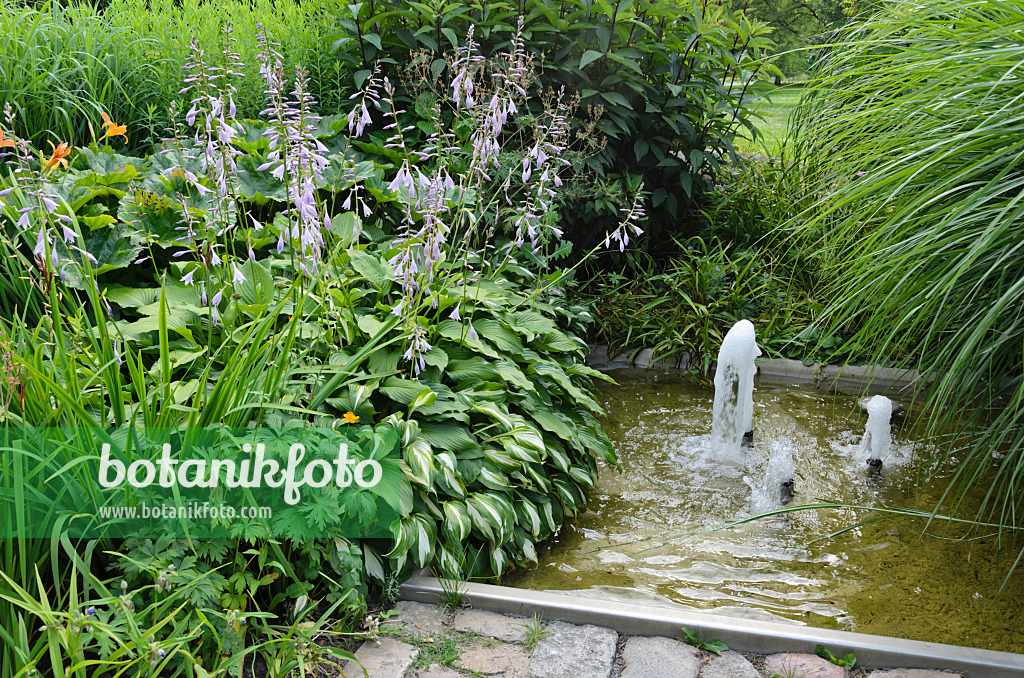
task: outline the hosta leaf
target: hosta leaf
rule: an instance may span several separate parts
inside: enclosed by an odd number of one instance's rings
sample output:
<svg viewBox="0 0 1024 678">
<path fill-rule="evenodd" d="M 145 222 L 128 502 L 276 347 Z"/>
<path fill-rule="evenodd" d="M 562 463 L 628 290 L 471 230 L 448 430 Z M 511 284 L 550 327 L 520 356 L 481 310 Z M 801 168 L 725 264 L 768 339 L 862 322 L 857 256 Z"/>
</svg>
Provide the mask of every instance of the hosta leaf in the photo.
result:
<svg viewBox="0 0 1024 678">
<path fill-rule="evenodd" d="M 403 458 L 408 469 L 407 475 L 411 481 L 429 489 L 432 488 L 436 471 L 430 446 L 424 439 L 418 439 L 403 447 Z"/>
<path fill-rule="evenodd" d="M 533 310 L 524 310 L 505 315 L 504 318 L 513 329 L 526 336 L 528 342 L 532 339 L 534 335 L 538 335 L 554 333 L 559 331 L 557 326 L 553 320 Z"/>
<path fill-rule="evenodd" d="M 364 543 L 362 547 L 364 559 L 364 567 L 366 574 L 382 583 L 385 581 L 385 573 L 379 555 L 370 547 Z"/>
<path fill-rule="evenodd" d="M 239 188 L 244 197 L 258 204 L 265 204 L 271 201 L 283 202 L 287 201 L 287 190 L 284 182 L 273 176 L 271 169 L 261 171 L 257 170 L 257 156 L 247 155 L 237 161 L 237 176 Z"/>
<path fill-rule="evenodd" d="M 473 527 L 473 523 L 468 508 L 463 502 L 457 501 L 448 501 L 443 503 L 443 512 L 444 516 L 443 529 L 446 535 L 456 542 L 460 542 L 466 539 L 469 535 Z"/>
<path fill-rule="evenodd" d="M 249 305 L 263 305 L 268 306 L 274 302 L 275 294 L 274 279 L 270 272 L 259 263 L 247 259 L 239 268 L 245 280 L 237 285 L 236 291 L 241 295 L 241 303 Z"/>
<path fill-rule="evenodd" d="M 539 492 L 546 493 L 550 492 L 552 488 L 550 480 L 547 476 L 541 464 L 535 464 L 530 463 L 522 465 L 527 475 L 533 482 L 536 488 Z"/>
<path fill-rule="evenodd" d="M 523 344 L 514 332 L 497 320 L 490 319 L 473 320 L 473 324 L 477 331 L 478 336 L 485 338 L 492 343 L 501 351 L 507 354 L 521 355 L 523 350 Z"/>
<path fill-rule="evenodd" d="M 542 529 L 541 516 L 537 507 L 534 503 L 522 496 L 518 496 L 515 505 L 515 509 L 517 516 L 517 523 L 524 528 L 535 537 L 539 537 Z"/>
<path fill-rule="evenodd" d="M 420 382 L 396 377 L 388 377 L 382 383 L 379 390 L 394 401 L 406 405 L 411 405 L 419 399 L 430 399 L 430 403 L 420 403 L 427 405 L 432 404 L 436 394 Z"/>
<path fill-rule="evenodd" d="M 488 488 L 498 490 L 511 489 L 507 476 L 491 466 L 485 463 L 482 467 L 477 480 Z"/>
<path fill-rule="evenodd" d="M 544 334 L 537 337 L 530 343 L 534 349 L 556 352 L 574 352 L 584 356 L 588 347 L 585 343 L 577 339 L 573 339 L 559 331 Z"/>
<path fill-rule="evenodd" d="M 563 420 L 557 413 L 550 411 L 539 409 L 532 413 L 532 417 L 541 427 L 567 441 L 571 441 L 575 434 L 575 427 L 570 423 Z"/>
<path fill-rule="evenodd" d="M 491 545 L 490 550 L 490 562 L 493 572 L 496 577 L 499 577 L 504 574 L 508 564 L 508 559 L 502 547 L 499 546 Z"/>
<path fill-rule="evenodd" d="M 508 471 L 516 470 L 520 467 L 523 460 L 511 454 L 506 450 L 497 450 L 493 448 L 483 448 L 483 454 L 484 458 L 490 461 L 499 468 Z"/>
<path fill-rule="evenodd" d="M 568 471 L 569 476 L 578 484 L 589 488 L 593 488 L 596 480 L 590 470 L 579 466 L 573 466 Z"/>
<path fill-rule="evenodd" d="M 542 462 L 541 454 L 535 450 L 526 447 L 520 444 L 515 439 L 504 437 L 499 440 L 505 450 L 511 458 L 520 462 Z"/>
<path fill-rule="evenodd" d="M 470 379 L 487 380 L 495 378 L 498 374 L 492 365 L 477 355 L 469 359 L 454 359 L 449 361 L 447 365 L 446 374 L 448 377 L 458 382 Z"/>
<path fill-rule="evenodd" d="M 507 382 L 510 382 L 525 390 L 532 391 L 536 390 L 534 385 L 518 367 L 512 362 L 508 360 L 499 360 L 492 364 L 493 368 L 501 378 Z"/>
<path fill-rule="evenodd" d="M 465 486 L 460 476 L 459 472 L 451 469 L 446 466 L 440 467 L 440 473 L 438 477 L 438 481 L 450 496 L 454 496 L 460 498 L 465 498 L 467 494 Z"/>
<path fill-rule="evenodd" d="M 377 254 L 357 249 L 349 249 L 350 265 L 353 269 L 377 288 L 381 293 L 386 293 L 390 288 L 394 273 L 393 268 Z"/>
<path fill-rule="evenodd" d="M 468 321 L 464 322 L 460 322 L 452 320 L 445 320 L 438 325 L 438 332 L 444 337 L 494 359 L 501 359 L 501 354 L 485 342 L 481 341 L 479 337 L 475 339 L 471 336 Z"/>
<path fill-rule="evenodd" d="M 421 434 L 434 448 L 458 452 L 479 447 L 477 440 L 466 427 L 451 423 L 441 423 L 424 421 L 421 425 Z"/>
<path fill-rule="evenodd" d="M 424 388 L 409 404 L 409 410 L 412 412 L 420 408 L 426 408 L 432 406 L 436 400 L 437 394 L 428 388 Z"/>
<path fill-rule="evenodd" d="M 458 547 L 458 543 L 447 542 L 438 549 L 437 556 L 437 561 L 440 569 L 440 573 L 443 578 L 454 579 L 461 579 L 464 575 L 462 568 L 460 553 L 461 549 Z"/>
<path fill-rule="evenodd" d="M 570 468 L 570 460 L 568 454 L 562 449 L 552 444 L 547 451 L 550 458 L 558 468 L 564 472 L 568 472 Z"/>
</svg>

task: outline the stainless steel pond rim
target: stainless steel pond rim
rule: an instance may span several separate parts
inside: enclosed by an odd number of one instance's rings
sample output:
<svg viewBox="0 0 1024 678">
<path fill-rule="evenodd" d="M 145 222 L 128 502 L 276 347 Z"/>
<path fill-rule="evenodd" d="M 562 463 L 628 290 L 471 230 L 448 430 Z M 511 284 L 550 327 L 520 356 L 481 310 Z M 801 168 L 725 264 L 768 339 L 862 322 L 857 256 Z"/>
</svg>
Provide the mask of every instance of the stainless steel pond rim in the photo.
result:
<svg viewBox="0 0 1024 678">
<path fill-rule="evenodd" d="M 786 652 L 813 653 L 817 644 L 823 644 L 838 657 L 853 652 L 859 665 L 875 668 L 947 669 L 963 673 L 970 678 L 999 678 L 1024 677 L 1024 655 L 788 624 L 708 614 L 676 608 L 604 600 L 566 594 L 464 582 L 465 600 L 475 609 L 529 617 L 538 613 L 544 620 L 603 626 L 627 635 L 679 637 L 684 625 L 710 639 L 720 639 L 733 650 L 763 654 Z M 435 578 L 421 572 L 408 580 L 400 589 L 400 599 L 428 603 L 438 603 L 444 598 L 441 583 Z"/>
</svg>

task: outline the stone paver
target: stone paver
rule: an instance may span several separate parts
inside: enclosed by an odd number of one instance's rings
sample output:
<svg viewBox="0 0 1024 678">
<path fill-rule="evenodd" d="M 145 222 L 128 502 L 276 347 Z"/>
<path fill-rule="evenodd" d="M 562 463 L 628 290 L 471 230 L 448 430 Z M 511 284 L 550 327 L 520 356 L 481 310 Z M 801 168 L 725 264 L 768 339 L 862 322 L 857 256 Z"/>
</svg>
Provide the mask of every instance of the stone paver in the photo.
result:
<svg viewBox="0 0 1024 678">
<path fill-rule="evenodd" d="M 868 678 L 954 678 L 962 674 L 957 673 L 953 673 L 935 670 L 915 669 L 893 669 L 889 670 L 874 671 L 868 674 Z"/>
<path fill-rule="evenodd" d="M 402 678 L 407 670 L 415 660 L 418 655 L 418 651 L 415 647 L 389 637 L 383 637 L 375 641 L 367 641 L 356 651 L 355 656 L 359 664 L 351 661 L 346 663 L 342 670 L 344 675 L 362 675 L 363 668 L 371 678 Z"/>
<path fill-rule="evenodd" d="M 415 673 L 415 678 L 464 678 L 464 675 L 447 666 L 433 664 L 425 669 L 421 669 Z"/>
<path fill-rule="evenodd" d="M 762 678 L 760 672 L 740 653 L 733 651 L 728 651 L 719 656 L 711 656 L 707 664 L 700 673 L 700 678 Z"/>
<path fill-rule="evenodd" d="M 664 637 L 647 637 L 635 636 L 628 639 L 623 650 L 624 667 L 620 678 L 697 678 L 700 671 L 700 653 L 695 648 L 679 641 Z"/>
<path fill-rule="evenodd" d="M 578 626 L 562 622 L 555 622 L 548 626 L 548 634 L 538 645 L 531 658 L 529 666 L 529 678 L 609 678 L 618 638 L 617 632 L 607 628 L 592 625 Z"/>
<path fill-rule="evenodd" d="M 443 622 L 446 612 L 441 606 L 409 601 L 400 601 L 395 605 L 400 614 L 386 620 L 382 626 L 388 629 L 396 629 L 406 634 L 422 638 L 428 638 L 440 636 L 444 632 Z"/>
<path fill-rule="evenodd" d="M 472 609 L 466 610 L 459 610 L 455 613 L 454 628 L 462 632 L 470 631 L 506 642 L 523 642 L 526 634 L 524 627 L 526 620 L 521 618 L 511 617 L 492 612 Z"/>
<path fill-rule="evenodd" d="M 765 661 L 767 670 L 781 676 L 797 678 L 845 678 L 846 670 L 827 661 L 815 655 L 791 653 L 782 653 L 768 656 Z"/>
<path fill-rule="evenodd" d="M 530 662 L 530 653 L 522 647 L 503 643 L 496 643 L 492 645 L 485 645 L 472 648 L 463 652 L 458 662 L 459 667 L 465 670 L 482 674 L 486 676 L 502 678 L 527 678 Z"/>
</svg>

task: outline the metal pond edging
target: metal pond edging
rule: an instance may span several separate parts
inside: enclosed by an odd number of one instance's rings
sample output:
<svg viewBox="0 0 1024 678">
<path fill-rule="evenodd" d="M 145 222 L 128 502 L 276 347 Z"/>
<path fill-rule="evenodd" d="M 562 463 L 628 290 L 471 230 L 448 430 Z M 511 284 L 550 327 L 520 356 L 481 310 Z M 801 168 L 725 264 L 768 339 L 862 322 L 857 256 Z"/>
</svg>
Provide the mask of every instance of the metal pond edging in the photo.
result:
<svg viewBox="0 0 1024 678">
<path fill-rule="evenodd" d="M 859 665 L 877 668 L 947 669 L 962 672 L 970 678 L 1024 678 L 1024 655 L 1018 654 L 781 623 L 702 613 L 678 607 L 667 607 L 612 601 L 567 594 L 474 583 L 460 583 L 466 593 L 465 599 L 476 609 L 528 617 L 539 613 L 547 622 L 558 621 L 607 627 L 626 635 L 680 637 L 682 625 L 689 627 L 706 639 L 720 639 L 734 650 L 762 654 L 789 652 L 813 653 L 817 644 L 823 644 L 838 657 L 853 652 Z M 443 588 L 436 578 L 420 571 L 400 587 L 400 599 L 428 603 L 439 603 L 443 598 Z"/>
</svg>

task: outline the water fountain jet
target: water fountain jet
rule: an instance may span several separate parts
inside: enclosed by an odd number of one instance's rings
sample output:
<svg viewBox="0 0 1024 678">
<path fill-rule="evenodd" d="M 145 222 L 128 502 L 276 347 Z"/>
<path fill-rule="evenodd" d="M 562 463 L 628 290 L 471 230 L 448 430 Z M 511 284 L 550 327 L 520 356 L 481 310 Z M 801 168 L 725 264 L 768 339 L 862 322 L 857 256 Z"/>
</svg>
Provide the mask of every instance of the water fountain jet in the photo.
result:
<svg viewBox="0 0 1024 678">
<path fill-rule="evenodd" d="M 752 438 L 753 394 L 753 379 L 756 372 L 755 358 L 762 354 L 756 344 L 754 324 L 747 320 L 741 320 L 730 329 L 723 340 L 718 356 L 714 381 L 715 387 L 712 428 L 712 449 L 721 459 L 738 461 L 740 447 L 744 437 Z"/>
<path fill-rule="evenodd" d="M 867 402 L 866 407 L 868 414 L 868 419 L 860 450 L 869 468 L 869 472 L 879 472 L 883 458 L 889 455 L 891 444 L 891 435 L 890 422 L 893 411 L 893 402 L 888 398 L 881 395 L 876 395 Z"/>
</svg>

